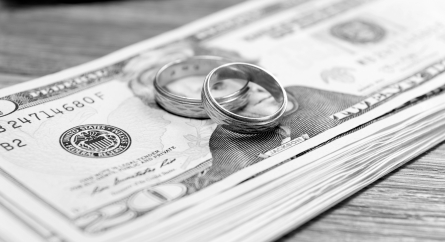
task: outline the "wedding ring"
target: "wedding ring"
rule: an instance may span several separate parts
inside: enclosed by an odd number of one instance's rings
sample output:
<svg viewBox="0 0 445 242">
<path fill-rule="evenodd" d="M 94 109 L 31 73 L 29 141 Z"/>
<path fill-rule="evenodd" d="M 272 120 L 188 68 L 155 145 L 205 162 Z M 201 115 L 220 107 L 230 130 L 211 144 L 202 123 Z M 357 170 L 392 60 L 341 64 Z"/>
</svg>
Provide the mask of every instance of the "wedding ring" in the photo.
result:
<svg viewBox="0 0 445 242">
<path fill-rule="evenodd" d="M 220 57 L 212 56 L 197 56 L 186 59 L 178 60 L 170 63 L 162 67 L 157 73 L 155 77 L 154 86 L 156 93 L 155 99 L 159 105 L 169 112 L 182 116 L 193 118 L 209 118 L 203 106 L 200 98 L 194 98 L 180 95 L 176 93 L 173 93 L 166 88 L 167 85 L 182 78 L 194 76 L 200 76 L 204 79 L 207 74 L 216 67 L 229 63 L 230 61 Z M 233 110 L 241 108 L 247 104 L 248 98 L 248 82 L 240 84 L 241 88 L 230 94 L 222 97 L 215 98 L 215 102 L 228 110 Z M 201 84 L 198 89 L 201 90 Z"/>
<path fill-rule="evenodd" d="M 270 73 L 259 67 L 251 64 L 243 63 L 229 63 L 220 66 L 211 71 L 207 76 L 204 82 L 203 89 L 201 93 L 204 107 L 209 117 L 218 124 L 222 125 L 222 127 L 233 132 L 250 134 L 263 132 L 275 128 L 279 123 L 279 119 L 286 110 L 287 102 L 287 97 L 286 92 L 282 86 Z M 261 117 L 248 117 L 239 115 L 231 111 L 226 109 L 221 105 L 217 101 L 212 95 L 211 90 L 212 85 L 225 79 L 244 80 L 255 83 L 267 90 L 275 100 L 279 103 L 279 107 L 273 114 Z"/>
</svg>

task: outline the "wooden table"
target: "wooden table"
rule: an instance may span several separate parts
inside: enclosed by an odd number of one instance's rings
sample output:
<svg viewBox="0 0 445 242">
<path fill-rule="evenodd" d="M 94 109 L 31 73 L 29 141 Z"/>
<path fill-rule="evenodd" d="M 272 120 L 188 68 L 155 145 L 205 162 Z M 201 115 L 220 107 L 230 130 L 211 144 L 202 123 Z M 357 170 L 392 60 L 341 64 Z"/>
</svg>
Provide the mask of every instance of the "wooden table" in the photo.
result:
<svg viewBox="0 0 445 242">
<path fill-rule="evenodd" d="M 123 47 L 173 29 L 191 21 L 242 1 L 238 0 L 164 0 L 152 1 L 111 1 L 85 4 L 67 5 L 43 5 L 27 7 L 10 7 L 0 4 L 0 86 L 4 87 L 62 70 L 94 59 Z M 444 143 L 375 183 L 282 238 L 281 241 L 445 241 L 445 145 Z"/>
</svg>

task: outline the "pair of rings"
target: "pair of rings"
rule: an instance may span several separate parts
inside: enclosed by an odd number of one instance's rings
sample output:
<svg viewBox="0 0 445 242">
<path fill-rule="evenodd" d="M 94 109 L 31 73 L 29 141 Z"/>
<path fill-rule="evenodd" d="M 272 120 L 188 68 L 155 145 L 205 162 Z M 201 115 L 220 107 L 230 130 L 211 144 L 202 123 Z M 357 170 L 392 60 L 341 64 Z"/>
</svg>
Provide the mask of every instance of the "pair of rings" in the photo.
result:
<svg viewBox="0 0 445 242">
<path fill-rule="evenodd" d="M 154 80 L 154 86 L 156 93 L 155 99 L 159 105 L 169 112 L 182 116 L 193 118 L 210 118 L 219 125 L 228 130 L 239 133 L 260 133 L 271 129 L 277 126 L 279 119 L 286 110 L 287 102 L 287 96 L 285 91 L 281 84 L 269 73 L 265 70 L 255 65 L 238 62 L 232 62 L 223 58 L 214 56 L 197 56 L 186 59 L 174 61 L 162 67 L 157 73 Z M 236 114 L 235 111 L 244 107 L 248 104 L 249 98 L 249 82 L 255 83 L 267 90 L 276 101 L 280 104 L 278 109 L 270 115 L 259 117 L 249 117 Z M 201 98 L 192 98 L 171 92 L 166 86 L 180 79 L 193 76 L 205 76 L 201 92 Z M 212 93 L 212 87 L 228 79 L 239 82 L 241 88 L 227 95 L 220 97 L 215 97 Z"/>
</svg>

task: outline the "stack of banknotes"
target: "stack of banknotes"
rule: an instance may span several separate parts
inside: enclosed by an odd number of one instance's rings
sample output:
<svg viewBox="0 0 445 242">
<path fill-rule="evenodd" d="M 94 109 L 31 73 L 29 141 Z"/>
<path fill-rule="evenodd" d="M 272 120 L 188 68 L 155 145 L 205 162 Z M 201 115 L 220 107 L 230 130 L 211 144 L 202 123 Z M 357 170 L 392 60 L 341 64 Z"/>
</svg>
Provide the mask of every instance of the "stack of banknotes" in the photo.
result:
<svg viewBox="0 0 445 242">
<path fill-rule="evenodd" d="M 427 4 L 413 0 L 261 0 L 246 2 L 152 39 L 133 45 L 94 61 L 25 83 L 0 90 L 0 221 L 9 227 L 0 226 L 0 237 L 4 240 L 47 241 L 269 241 L 280 237 L 445 139 L 445 44 L 445 3 L 439 0 L 429 0 Z M 256 134 L 238 134 L 225 129 L 208 119 L 185 118 L 165 111 L 156 103 L 153 79 L 157 71 L 166 64 L 176 60 L 203 55 L 216 56 L 257 65 L 274 74 L 285 87 L 288 98 L 288 107 L 276 129 Z M 268 93 L 252 87 L 248 111 L 258 116 L 276 104 Z M 112 143 L 113 148 L 99 152 L 91 152 L 90 146 L 102 147 Z M 191 84 L 178 90 L 193 89 Z"/>
</svg>

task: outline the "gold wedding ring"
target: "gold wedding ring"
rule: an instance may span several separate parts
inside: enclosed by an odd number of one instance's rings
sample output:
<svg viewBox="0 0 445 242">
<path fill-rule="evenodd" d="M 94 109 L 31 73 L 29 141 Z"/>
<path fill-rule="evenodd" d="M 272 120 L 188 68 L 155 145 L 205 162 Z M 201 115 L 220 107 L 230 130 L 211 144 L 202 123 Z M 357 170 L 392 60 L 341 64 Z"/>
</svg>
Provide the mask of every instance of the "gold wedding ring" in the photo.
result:
<svg viewBox="0 0 445 242">
<path fill-rule="evenodd" d="M 193 118 L 209 118 L 203 106 L 200 98 L 194 98 L 180 95 L 176 93 L 172 93 L 166 86 L 171 83 L 176 81 L 182 78 L 194 76 L 203 76 L 203 78 L 214 69 L 222 65 L 229 63 L 230 61 L 220 57 L 212 56 L 196 56 L 187 59 L 179 60 L 170 63 L 162 67 L 156 74 L 154 82 L 154 86 L 156 93 L 155 98 L 158 104 L 166 110 L 177 115 Z M 220 106 L 228 110 L 234 110 L 244 107 L 248 101 L 248 81 L 245 81 L 240 89 L 226 96 L 214 98 L 214 100 Z"/>
<path fill-rule="evenodd" d="M 202 92 L 201 93 L 204 107 L 208 115 L 212 120 L 226 129 L 234 132 L 251 134 L 264 132 L 275 128 L 279 123 L 279 119 L 286 110 L 287 102 L 287 97 L 286 92 L 280 83 L 276 79 L 276 78 L 265 70 L 255 65 L 244 63 L 229 63 L 220 66 L 212 70 L 205 79 Z M 273 114 L 262 117 L 248 117 L 239 115 L 219 104 L 217 100 L 213 96 L 211 92 L 211 88 L 214 84 L 224 80 L 225 79 L 240 80 L 244 80 L 255 83 L 267 90 L 275 100 L 279 103 L 279 107 Z"/>
</svg>

